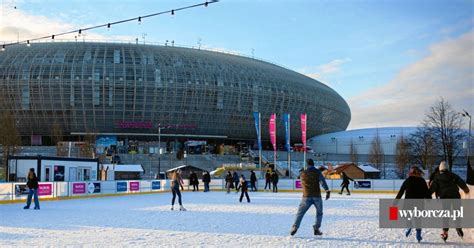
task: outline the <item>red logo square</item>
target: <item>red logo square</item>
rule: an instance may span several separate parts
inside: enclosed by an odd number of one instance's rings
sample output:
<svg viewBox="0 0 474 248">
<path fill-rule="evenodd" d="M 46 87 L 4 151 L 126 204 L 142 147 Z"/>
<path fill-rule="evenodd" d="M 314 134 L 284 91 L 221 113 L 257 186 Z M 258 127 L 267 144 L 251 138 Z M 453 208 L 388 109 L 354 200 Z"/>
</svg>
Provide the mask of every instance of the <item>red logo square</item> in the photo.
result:
<svg viewBox="0 0 474 248">
<path fill-rule="evenodd" d="M 389 210 L 389 219 L 390 221 L 394 221 L 398 220 L 398 207 L 390 207 Z"/>
</svg>

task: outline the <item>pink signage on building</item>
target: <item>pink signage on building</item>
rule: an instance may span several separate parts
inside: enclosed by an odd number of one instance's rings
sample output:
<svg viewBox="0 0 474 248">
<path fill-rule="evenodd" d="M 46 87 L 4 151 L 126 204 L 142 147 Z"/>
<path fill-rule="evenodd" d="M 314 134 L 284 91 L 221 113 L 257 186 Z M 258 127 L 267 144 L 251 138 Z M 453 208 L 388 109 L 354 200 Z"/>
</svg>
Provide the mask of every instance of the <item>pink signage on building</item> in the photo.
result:
<svg viewBox="0 0 474 248">
<path fill-rule="evenodd" d="M 52 195 L 53 190 L 52 188 L 52 184 L 39 184 L 38 190 L 38 194 L 39 196 Z"/>
<path fill-rule="evenodd" d="M 140 183 L 138 182 L 130 182 L 129 185 L 130 191 L 139 191 L 140 189 Z"/>
</svg>

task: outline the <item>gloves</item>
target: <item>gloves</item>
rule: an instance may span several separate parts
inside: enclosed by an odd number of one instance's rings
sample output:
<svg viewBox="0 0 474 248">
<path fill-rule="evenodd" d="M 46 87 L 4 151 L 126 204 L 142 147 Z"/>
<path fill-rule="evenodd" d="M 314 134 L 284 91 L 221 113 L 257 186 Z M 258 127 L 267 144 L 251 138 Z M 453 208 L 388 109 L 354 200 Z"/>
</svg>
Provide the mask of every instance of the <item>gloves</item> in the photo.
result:
<svg viewBox="0 0 474 248">
<path fill-rule="evenodd" d="M 330 197 L 330 191 L 326 191 L 326 196 L 325 200 L 328 200 Z"/>
</svg>

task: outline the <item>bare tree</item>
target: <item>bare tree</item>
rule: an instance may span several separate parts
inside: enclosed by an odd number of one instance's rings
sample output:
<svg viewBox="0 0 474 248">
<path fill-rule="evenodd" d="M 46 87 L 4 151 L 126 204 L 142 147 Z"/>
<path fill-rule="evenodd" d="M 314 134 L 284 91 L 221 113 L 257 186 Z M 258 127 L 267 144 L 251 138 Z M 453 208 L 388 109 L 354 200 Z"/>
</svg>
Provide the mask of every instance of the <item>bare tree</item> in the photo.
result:
<svg viewBox="0 0 474 248">
<path fill-rule="evenodd" d="M 351 139 L 350 148 L 350 158 L 352 163 L 357 165 L 358 163 L 358 151 L 356 146 L 352 140 Z"/>
<path fill-rule="evenodd" d="M 449 165 L 449 170 L 452 170 L 452 166 L 454 161 L 461 152 L 462 150 L 461 144 L 465 134 L 461 131 L 462 123 L 462 118 L 460 114 L 455 111 L 449 103 L 442 98 L 433 105 L 426 114 L 422 125 L 432 133 L 436 142 L 440 144 L 441 152 L 445 161 L 447 161 Z"/>
<path fill-rule="evenodd" d="M 378 170 L 380 167 L 383 163 L 383 159 L 384 153 L 379 134 L 377 133 L 373 140 L 372 139 L 371 148 L 369 154 L 369 162 L 376 166 Z"/>
<path fill-rule="evenodd" d="M 0 178 L 5 178 L 4 173 L 8 174 L 7 168 L 8 166 L 8 159 L 7 159 L 9 155 L 13 155 L 17 151 L 17 147 L 21 145 L 21 139 L 18 131 L 16 125 L 15 119 L 10 111 L 5 111 L 0 113 L 0 144 L 2 144 L 4 167 L 6 169 L 0 170 Z"/>
<path fill-rule="evenodd" d="M 52 134 L 51 138 L 53 145 L 58 145 L 58 142 L 63 141 L 63 131 L 62 127 L 59 123 L 55 122 L 54 121 L 51 128 Z"/>
<path fill-rule="evenodd" d="M 410 146 L 407 139 L 402 135 L 398 140 L 396 146 L 395 157 L 396 163 L 399 169 L 399 175 L 401 179 L 405 178 L 405 174 L 404 172 L 406 167 L 410 161 Z"/>
<path fill-rule="evenodd" d="M 433 166 L 436 162 L 436 159 L 438 155 L 435 140 L 432 133 L 428 129 L 421 127 L 419 127 L 416 132 L 412 133 L 409 139 L 411 159 L 415 164 L 421 165 L 424 169 L 428 169 L 430 174 L 433 172 Z"/>
<path fill-rule="evenodd" d="M 80 153 L 81 157 L 91 158 L 95 158 L 95 149 L 94 145 L 96 141 L 96 132 L 91 132 L 87 130 L 86 129 L 86 134 L 84 137 L 85 146 L 81 147 Z"/>
</svg>

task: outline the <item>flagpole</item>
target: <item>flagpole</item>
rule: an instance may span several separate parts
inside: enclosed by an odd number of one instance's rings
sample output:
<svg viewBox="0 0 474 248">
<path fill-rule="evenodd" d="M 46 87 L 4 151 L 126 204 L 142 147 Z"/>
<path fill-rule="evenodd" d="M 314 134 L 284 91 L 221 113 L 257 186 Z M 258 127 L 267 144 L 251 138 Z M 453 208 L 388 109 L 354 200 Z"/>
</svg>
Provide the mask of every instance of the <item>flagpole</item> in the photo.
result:
<svg viewBox="0 0 474 248">
<path fill-rule="evenodd" d="M 261 172 L 262 164 L 262 148 L 260 143 L 259 146 L 259 168 Z M 259 130 L 259 135 L 258 139 L 261 140 L 261 115 L 259 111 L 258 115 L 259 127 L 258 126 Z"/>
<path fill-rule="evenodd" d="M 289 177 L 291 180 L 291 159 L 290 154 L 291 142 L 290 144 L 291 136 L 291 131 L 290 133 L 291 127 L 291 117 L 289 113 L 288 116 L 288 145 L 287 149 L 288 163 L 288 167 Z"/>
</svg>

